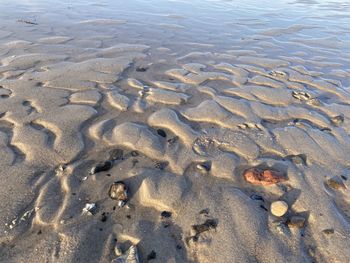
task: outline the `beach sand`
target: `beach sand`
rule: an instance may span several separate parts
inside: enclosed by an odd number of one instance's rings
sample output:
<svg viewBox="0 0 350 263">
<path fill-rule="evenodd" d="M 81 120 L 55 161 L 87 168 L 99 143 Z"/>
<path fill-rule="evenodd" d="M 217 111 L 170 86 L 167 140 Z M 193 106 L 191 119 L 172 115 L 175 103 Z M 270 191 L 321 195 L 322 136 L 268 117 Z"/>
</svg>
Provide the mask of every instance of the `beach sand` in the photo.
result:
<svg viewBox="0 0 350 263">
<path fill-rule="evenodd" d="M 218 263 L 245 262 L 350 262 L 350 138 L 350 52 L 350 6 L 345 3 L 306 1 L 271 3 L 264 1 L 241 3 L 221 1 L 133 1 L 127 3 L 80 1 L 73 4 L 69 2 L 38 1 L 14 3 L 3 1 L 0 5 L 0 67 L 0 262 L 109 262 L 127 253 L 130 246 L 136 246 L 140 262 L 214 262 Z"/>
</svg>

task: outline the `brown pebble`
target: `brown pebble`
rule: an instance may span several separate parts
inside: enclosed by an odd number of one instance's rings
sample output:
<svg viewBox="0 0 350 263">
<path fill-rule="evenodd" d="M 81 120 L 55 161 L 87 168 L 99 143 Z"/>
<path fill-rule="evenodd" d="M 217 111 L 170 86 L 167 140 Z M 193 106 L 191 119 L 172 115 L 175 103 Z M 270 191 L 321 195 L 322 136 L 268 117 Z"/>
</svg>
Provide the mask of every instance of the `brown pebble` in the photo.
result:
<svg viewBox="0 0 350 263">
<path fill-rule="evenodd" d="M 263 170 L 256 168 L 253 168 L 246 170 L 243 175 L 246 181 L 252 184 L 257 185 L 268 185 L 277 184 L 277 183 L 286 181 L 287 179 L 284 173 L 277 171 L 267 169 Z"/>
<path fill-rule="evenodd" d="M 118 200 L 118 206 L 122 207 L 123 206 L 124 206 L 126 202 L 128 197 L 127 194 L 127 188 L 125 184 L 121 181 L 117 181 L 111 185 L 109 192 L 109 195 L 111 199 Z"/>
<path fill-rule="evenodd" d="M 326 181 L 326 184 L 331 188 L 338 190 L 342 189 L 346 189 L 346 187 L 342 180 L 342 178 L 338 176 L 335 176 L 331 178 Z"/>
</svg>

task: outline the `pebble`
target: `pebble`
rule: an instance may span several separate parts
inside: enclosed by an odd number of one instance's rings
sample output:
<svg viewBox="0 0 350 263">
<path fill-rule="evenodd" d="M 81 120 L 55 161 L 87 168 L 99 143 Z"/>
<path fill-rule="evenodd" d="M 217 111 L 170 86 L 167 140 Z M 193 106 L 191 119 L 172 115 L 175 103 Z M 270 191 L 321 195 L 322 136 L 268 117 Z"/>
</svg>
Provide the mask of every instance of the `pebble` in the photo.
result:
<svg viewBox="0 0 350 263">
<path fill-rule="evenodd" d="M 165 211 L 161 212 L 161 217 L 164 218 L 170 218 L 172 215 L 172 213 L 168 211 Z"/>
<path fill-rule="evenodd" d="M 344 121 L 344 115 L 340 114 L 342 115 L 335 116 L 331 118 L 331 123 L 335 126 L 340 126 Z"/>
<path fill-rule="evenodd" d="M 281 216 L 285 215 L 288 210 L 288 204 L 286 202 L 282 201 L 276 201 L 272 203 L 271 202 L 270 210 L 273 215 L 279 217 L 283 217 Z"/>
<path fill-rule="evenodd" d="M 293 97 L 301 101 L 306 101 L 310 99 L 311 99 L 311 95 L 309 93 L 298 91 L 300 92 L 293 91 L 292 94 Z"/>
<path fill-rule="evenodd" d="M 65 164 L 61 164 L 57 167 L 56 172 L 64 172 L 67 167 L 67 165 Z"/>
<path fill-rule="evenodd" d="M 342 178 L 338 176 L 335 176 L 331 178 L 326 181 L 326 184 L 331 188 L 338 190 L 342 189 L 346 189 L 346 187 L 342 180 Z"/>
<path fill-rule="evenodd" d="M 304 217 L 300 216 L 292 216 L 287 222 L 288 227 L 293 228 L 303 228 L 305 224 L 305 220 L 306 221 Z"/>
<path fill-rule="evenodd" d="M 207 162 L 200 163 L 196 165 L 196 167 L 197 169 L 202 171 L 209 172 L 211 169 L 211 162 L 209 161 L 205 161 Z"/>
<path fill-rule="evenodd" d="M 111 161 L 105 161 L 107 162 L 100 163 L 93 167 L 92 168 L 90 172 L 91 175 L 104 171 L 107 171 L 111 169 L 112 168 L 113 162 Z"/>
<path fill-rule="evenodd" d="M 109 195 L 111 199 L 118 200 L 118 206 L 120 207 L 122 207 L 126 204 L 128 196 L 127 192 L 127 188 L 124 182 L 120 181 L 117 181 L 112 184 L 109 191 Z"/>
<path fill-rule="evenodd" d="M 96 209 L 96 204 L 94 203 L 86 203 L 85 207 L 83 209 L 83 213 L 86 213 L 92 215 L 95 213 Z"/>
<path fill-rule="evenodd" d="M 269 185 L 276 184 L 280 182 L 283 182 L 287 180 L 286 176 L 281 172 L 267 169 L 263 170 L 256 168 L 253 168 L 246 170 L 243 175 L 246 181 L 252 184 L 257 185 Z"/>
</svg>

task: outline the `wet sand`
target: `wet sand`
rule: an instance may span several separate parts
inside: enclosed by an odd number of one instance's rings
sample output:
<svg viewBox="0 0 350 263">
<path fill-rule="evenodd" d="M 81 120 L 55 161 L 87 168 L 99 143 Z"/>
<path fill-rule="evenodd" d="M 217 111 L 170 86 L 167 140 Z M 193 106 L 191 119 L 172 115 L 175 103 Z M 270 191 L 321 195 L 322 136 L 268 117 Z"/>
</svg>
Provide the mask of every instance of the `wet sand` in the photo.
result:
<svg viewBox="0 0 350 263">
<path fill-rule="evenodd" d="M 73 4 L 69 2 L 36 1 L 16 3 L 1 1 L 0 21 L 0 262 L 110 262 L 134 244 L 137 248 L 140 262 L 345 262 L 349 262 L 350 232 L 350 159 L 350 92 L 350 7 L 348 3 L 321 1 L 283 1 L 275 5 L 266 1 L 239 3 L 224 1 L 133 1 L 127 3 L 79 1 Z M 112 186 L 117 181 L 122 192 Z"/>
</svg>

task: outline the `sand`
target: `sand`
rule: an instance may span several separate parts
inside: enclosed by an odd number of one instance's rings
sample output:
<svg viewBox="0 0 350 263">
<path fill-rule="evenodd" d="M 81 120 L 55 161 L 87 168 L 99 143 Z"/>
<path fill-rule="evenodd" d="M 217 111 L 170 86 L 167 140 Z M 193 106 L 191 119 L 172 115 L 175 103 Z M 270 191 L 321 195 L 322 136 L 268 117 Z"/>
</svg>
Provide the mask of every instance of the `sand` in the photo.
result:
<svg viewBox="0 0 350 263">
<path fill-rule="evenodd" d="M 346 3 L 303 1 L 272 3 L 265 1 L 238 3 L 223 1 L 133 1 L 127 3 L 82 1 L 74 3 L 60 1 L 0 2 L 0 35 L 0 262 L 110 262 L 127 251 L 138 252 L 139 262 L 221 262 L 350 262 L 350 138 L 350 68 L 349 7 Z M 126 203 L 123 190 L 110 196 L 114 182 L 123 182 L 127 190 Z M 283 213 L 271 213 L 270 204 L 283 204 Z M 254 171 L 247 180 L 246 171 Z"/>
</svg>

